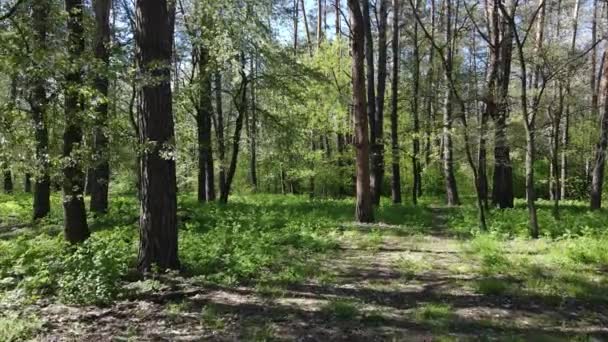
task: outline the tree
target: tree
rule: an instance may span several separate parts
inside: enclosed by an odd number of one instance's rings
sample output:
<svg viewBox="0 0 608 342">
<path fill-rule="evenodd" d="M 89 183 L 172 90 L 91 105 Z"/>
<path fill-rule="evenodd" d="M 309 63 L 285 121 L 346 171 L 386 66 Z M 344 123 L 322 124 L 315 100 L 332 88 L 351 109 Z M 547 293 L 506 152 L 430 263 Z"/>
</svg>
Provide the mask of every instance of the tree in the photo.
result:
<svg viewBox="0 0 608 342">
<path fill-rule="evenodd" d="M 393 0 L 392 39 L 392 60 L 393 64 L 391 86 L 391 137 L 392 159 L 392 177 L 391 186 L 393 203 L 401 203 L 402 199 L 401 193 L 400 160 L 399 138 L 398 129 L 398 110 L 399 82 L 400 47 L 399 42 L 400 33 L 399 24 L 400 9 L 399 4 L 399 0 Z"/>
<path fill-rule="evenodd" d="M 68 49 L 70 66 L 66 78 L 65 101 L 65 128 L 63 138 L 63 187 L 64 227 L 64 234 L 69 243 L 77 243 L 86 240 L 90 234 L 88 229 L 84 198 L 85 175 L 79 150 L 83 147 L 83 130 L 81 124 L 83 108 L 82 96 L 79 90 L 83 83 L 82 59 L 85 47 L 84 24 L 83 25 L 84 8 L 82 0 L 65 0 L 65 7 L 68 14 Z"/>
<path fill-rule="evenodd" d="M 110 11 L 112 7 L 112 0 L 95 0 L 94 4 L 96 24 L 95 43 L 95 56 L 100 64 L 95 80 L 95 87 L 99 97 L 96 109 L 96 120 L 94 130 L 94 136 L 93 149 L 95 153 L 95 164 L 92 171 L 91 184 L 91 197 L 90 208 L 93 213 L 106 213 L 108 209 L 108 196 L 110 176 L 110 168 L 108 158 L 108 134 L 107 130 L 108 110 L 108 92 L 109 88 L 108 71 L 110 60 L 110 43 L 111 39 L 110 18 Z"/>
<path fill-rule="evenodd" d="M 603 91 L 604 105 L 600 122 L 600 134 L 599 141 L 596 146 L 595 156 L 595 160 L 592 171 L 592 179 L 590 193 L 590 208 L 594 210 L 600 209 L 601 207 L 606 159 L 606 155 L 608 148 L 608 54 L 604 53 L 603 60 L 603 65 L 602 76 L 604 83 Z"/>
<path fill-rule="evenodd" d="M 371 149 L 372 157 L 372 176 L 371 181 L 373 202 L 378 206 L 382 192 L 382 186 L 384 179 L 384 118 L 385 96 L 387 72 L 387 26 L 388 8 L 387 4 L 388 0 L 379 0 L 378 37 L 378 74 L 374 118 Z M 371 68 L 374 67 L 372 62 Z"/>
<path fill-rule="evenodd" d="M 366 112 L 365 83 L 364 63 L 365 53 L 364 45 L 365 39 L 365 25 L 362 12 L 358 0 L 348 0 L 348 4 L 351 21 L 351 31 L 352 39 L 351 43 L 353 100 L 355 132 L 355 140 L 354 144 L 356 151 L 356 219 L 360 222 L 372 222 L 374 219 L 372 201 L 370 190 L 369 149 L 368 130 L 368 125 Z"/>
<path fill-rule="evenodd" d="M 33 199 L 33 218 L 36 220 L 44 217 L 48 215 L 50 211 L 50 196 L 49 149 L 49 137 L 46 118 L 47 114 L 48 103 L 46 86 L 47 82 L 41 69 L 43 69 L 40 62 L 44 59 L 41 58 L 32 62 L 39 71 L 30 76 L 29 82 L 31 86 L 29 101 L 34 129 L 36 170 Z M 42 57 L 47 53 L 47 37 L 50 24 L 48 18 L 48 14 L 50 10 L 50 2 L 47 0 L 34 1 L 31 6 L 32 12 L 32 24 L 34 31 L 33 45 L 35 49 Z"/>
<path fill-rule="evenodd" d="M 155 265 L 162 269 L 178 269 L 180 265 L 178 252 L 176 167 L 174 157 L 175 142 L 173 116 L 172 112 L 171 67 L 173 48 L 173 37 L 175 21 L 175 2 L 164 0 L 136 0 L 136 26 L 135 39 L 137 50 L 137 65 L 138 71 L 145 81 L 139 88 L 139 142 L 142 148 L 140 166 L 141 181 L 140 216 L 140 238 L 138 262 L 138 269 L 143 272 L 148 271 Z"/>
</svg>

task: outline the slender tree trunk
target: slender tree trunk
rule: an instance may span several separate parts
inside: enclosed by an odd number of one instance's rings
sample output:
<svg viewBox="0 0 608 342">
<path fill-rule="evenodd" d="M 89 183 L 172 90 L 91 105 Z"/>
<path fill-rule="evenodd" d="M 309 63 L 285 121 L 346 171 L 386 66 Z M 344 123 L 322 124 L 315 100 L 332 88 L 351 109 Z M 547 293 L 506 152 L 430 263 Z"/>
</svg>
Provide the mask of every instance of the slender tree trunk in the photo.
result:
<svg viewBox="0 0 608 342">
<path fill-rule="evenodd" d="M 564 200 L 567 196 L 568 159 L 568 146 L 570 141 L 569 137 L 570 121 L 571 79 L 574 75 L 572 64 L 569 68 L 568 78 L 566 82 L 566 94 L 567 98 L 566 113 L 564 120 L 562 134 L 562 143 L 561 166 L 560 198 Z M 576 42 L 578 30 L 578 21 L 580 4 L 580 0 L 575 0 L 574 5 L 572 21 L 572 33 L 571 44 L 569 54 L 570 58 L 574 57 L 576 50 Z"/>
<path fill-rule="evenodd" d="M 591 110 L 592 118 L 594 119 L 599 117 L 599 106 L 598 102 L 599 98 L 598 93 L 596 86 L 597 81 L 596 77 L 597 69 L 597 48 L 595 45 L 592 49 L 591 54 L 591 63 L 590 86 L 590 90 L 592 95 L 591 102 Z M 594 44 L 597 40 L 597 29 L 598 7 L 598 0 L 593 0 L 593 10 L 591 30 L 591 42 Z"/>
<path fill-rule="evenodd" d="M 82 63 L 81 59 L 84 53 L 85 45 L 83 20 L 84 12 L 84 5 L 82 0 L 65 0 L 65 7 L 68 14 L 68 47 L 70 64 L 72 68 L 66 76 L 65 105 L 65 129 L 63 139 L 64 144 L 63 151 L 64 164 L 63 169 L 63 186 L 64 230 L 65 238 L 71 243 L 78 243 L 87 239 L 90 234 L 88 229 L 84 198 L 85 174 L 77 152 L 84 142 L 81 124 L 83 112 L 83 104 L 78 90 L 82 85 L 83 81 L 82 72 Z"/>
<path fill-rule="evenodd" d="M 425 161 L 425 167 L 428 167 L 431 163 L 432 145 L 431 141 L 435 129 L 434 98 L 434 93 L 436 90 L 434 87 L 434 62 L 435 48 L 430 45 L 428 64 L 426 98 L 426 111 L 425 134 L 425 145 L 424 149 Z M 430 37 L 431 41 L 435 39 L 435 0 L 430 0 L 430 17 L 431 22 Z"/>
<path fill-rule="evenodd" d="M 212 94 L 210 73 L 206 70 L 209 63 L 209 53 L 205 47 L 199 46 L 199 102 L 197 106 L 198 147 L 199 157 L 198 196 L 198 202 L 215 201 L 215 194 L 214 170 L 211 135 L 212 137 Z"/>
<path fill-rule="evenodd" d="M 323 37 L 323 0 L 318 0 L 317 3 L 317 30 L 316 34 L 317 42 L 317 49 L 319 49 L 321 45 Z"/>
<path fill-rule="evenodd" d="M 600 133 L 599 141 L 596 146 L 595 159 L 591 174 L 592 176 L 590 194 L 590 207 L 595 210 L 601 208 L 606 158 L 606 154 L 608 149 L 608 85 L 608 59 L 608 54 L 604 54 L 603 59 L 603 65 L 602 76 L 605 85 L 603 88 L 604 106 L 601 118 Z"/>
<path fill-rule="evenodd" d="M 231 158 L 226 178 L 225 191 L 221 196 L 220 201 L 222 203 L 227 203 L 233 179 L 236 172 L 242 129 L 247 110 L 247 99 L 248 79 L 245 73 L 245 67 L 246 63 L 244 53 L 241 57 L 242 63 L 241 72 L 240 97 L 239 102 L 237 105 L 237 112 L 238 112 L 236 120 L 232 144 Z"/>
<path fill-rule="evenodd" d="M 446 191 L 446 201 L 449 206 L 459 205 L 460 203 L 455 175 L 454 168 L 452 134 L 453 108 L 454 96 L 452 88 L 448 86 L 445 102 L 445 108 L 443 120 L 443 168 Z M 452 48 L 453 44 L 452 25 L 452 0 L 446 0 L 445 3 L 446 12 L 445 17 L 446 42 L 446 84 L 452 76 L 453 60 L 453 53 Z"/>
<path fill-rule="evenodd" d="M 222 198 L 227 197 L 226 181 L 225 158 L 225 150 L 224 125 L 222 95 L 222 80 L 221 73 L 217 72 L 214 79 L 215 85 L 215 104 L 216 102 L 215 111 L 216 115 L 213 123 L 215 127 L 217 142 L 218 157 L 220 165 L 219 166 L 219 181 L 220 197 Z"/>
<path fill-rule="evenodd" d="M 141 157 L 141 191 L 140 238 L 138 264 L 138 269 L 142 272 L 150 271 L 154 265 L 162 269 L 178 269 L 180 265 L 178 254 L 177 205 L 176 166 L 172 153 L 175 139 L 172 102 L 171 79 L 171 66 L 173 47 L 173 38 L 175 18 L 175 7 L 173 2 L 165 0 L 136 0 L 136 28 L 135 37 L 137 52 L 137 66 L 140 74 L 155 78 L 153 83 L 140 85 L 139 118 L 140 143 L 144 148 Z"/>
<path fill-rule="evenodd" d="M 392 87 L 391 106 L 391 136 L 392 158 L 392 181 L 391 185 L 392 191 L 392 199 L 395 204 L 402 202 L 401 190 L 400 167 L 400 154 L 398 128 L 398 103 L 399 81 L 400 51 L 399 36 L 400 38 L 399 21 L 400 13 L 399 0 L 393 0 L 392 43 L 392 61 L 393 63 L 391 89 Z"/>
<path fill-rule="evenodd" d="M 353 104 L 354 107 L 355 131 L 356 165 L 356 192 L 357 196 L 356 205 L 356 218 L 358 222 L 371 222 L 374 220 L 372 199 L 370 189 L 368 122 L 368 118 L 365 112 L 366 105 L 365 90 L 365 66 L 364 62 L 365 54 L 364 44 L 365 40 L 365 24 L 359 1 L 360 0 L 348 0 L 351 22 L 352 42 L 351 40 L 352 60 Z"/>
<path fill-rule="evenodd" d="M 413 78 L 412 103 L 413 129 L 413 136 L 412 140 L 413 144 L 412 163 L 413 178 L 412 199 L 415 206 L 418 202 L 418 198 L 421 194 L 422 189 L 421 184 L 421 166 L 419 154 L 420 154 L 420 127 L 419 108 L 420 86 L 420 57 L 418 37 L 418 22 L 415 20 L 413 34 L 414 39 L 413 54 Z M 415 0 L 415 10 L 418 11 L 419 0 Z"/>
<path fill-rule="evenodd" d="M 312 43 L 311 36 L 308 23 L 308 18 L 306 13 L 305 2 L 304 0 L 300 0 L 301 9 L 304 22 L 305 30 L 307 41 L 307 45 L 310 56 L 314 55 L 313 54 L 313 48 Z"/>
<path fill-rule="evenodd" d="M 250 67 L 253 74 L 253 80 L 250 85 L 251 107 L 248 127 L 250 147 L 250 151 L 249 174 L 252 187 L 256 190 L 258 186 L 257 167 L 257 112 L 256 83 L 255 79 L 257 76 L 257 55 L 252 57 Z"/>
<path fill-rule="evenodd" d="M 299 9 L 299 1 L 301 0 L 294 0 L 294 19 L 293 17 L 294 25 L 294 38 L 293 36 L 294 55 L 298 56 L 297 55 L 298 51 L 298 45 L 299 41 L 298 39 Z"/>
<path fill-rule="evenodd" d="M 35 73 L 31 80 L 32 87 L 30 104 L 35 133 L 34 131 L 36 150 L 35 154 L 36 164 L 36 171 L 33 200 L 33 219 L 36 220 L 44 217 L 48 215 L 50 211 L 50 190 L 49 160 L 48 156 L 49 152 L 49 136 L 45 118 L 48 102 L 46 92 L 46 81 L 42 75 Z M 34 34 L 34 45 L 38 51 L 45 54 L 47 50 L 47 37 L 49 28 L 48 13 L 50 9 L 50 4 L 48 0 L 32 1 L 32 11 Z"/>
<path fill-rule="evenodd" d="M 112 0 L 95 0 L 94 4 L 96 24 L 95 51 L 95 56 L 98 60 L 102 69 L 97 74 L 95 80 L 95 87 L 100 98 L 99 103 L 95 109 L 96 113 L 96 120 L 94 129 L 93 148 L 95 155 L 95 164 L 92 170 L 91 185 L 91 189 L 90 210 L 95 213 L 106 213 L 108 209 L 108 196 L 110 176 L 110 168 L 108 158 L 108 140 L 107 136 L 108 98 L 109 83 L 107 75 L 110 61 L 110 42 L 111 38 L 110 19 L 110 13 L 112 6 Z"/>
<path fill-rule="evenodd" d="M 378 74 L 376 98 L 375 105 L 376 105 L 374 123 L 375 132 L 371 147 L 372 151 L 372 175 L 371 179 L 373 200 L 374 204 L 379 205 L 384 179 L 385 168 L 384 155 L 384 114 L 387 70 L 387 34 L 388 0 L 379 0 L 378 37 Z"/>
</svg>

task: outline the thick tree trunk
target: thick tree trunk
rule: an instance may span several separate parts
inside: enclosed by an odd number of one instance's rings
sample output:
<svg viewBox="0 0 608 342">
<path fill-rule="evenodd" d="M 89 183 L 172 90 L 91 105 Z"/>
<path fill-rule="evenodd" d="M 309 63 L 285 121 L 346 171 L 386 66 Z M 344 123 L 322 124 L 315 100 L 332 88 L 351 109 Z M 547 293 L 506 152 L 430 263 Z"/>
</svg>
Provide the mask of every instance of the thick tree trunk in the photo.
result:
<svg viewBox="0 0 608 342">
<path fill-rule="evenodd" d="M 446 201 L 449 206 L 459 205 L 460 203 L 455 175 L 454 168 L 452 134 L 453 108 L 454 96 L 452 88 L 448 86 L 445 102 L 445 107 L 443 121 L 443 169 L 446 193 Z M 453 42 L 452 29 L 452 0 L 445 0 L 445 7 L 446 10 L 445 19 L 446 42 L 448 42 L 446 46 L 446 83 L 450 82 L 449 80 L 452 76 L 453 61 L 452 40 Z"/>
<path fill-rule="evenodd" d="M 32 176 L 30 173 L 26 173 L 24 179 L 24 192 L 27 193 L 31 193 L 32 191 L 32 184 L 31 180 Z"/>
<path fill-rule="evenodd" d="M 13 192 L 14 188 L 12 177 L 12 173 L 9 169 L 5 169 L 3 172 L 3 188 L 5 193 L 10 194 Z"/>
<path fill-rule="evenodd" d="M 108 209 L 108 195 L 110 176 L 110 168 L 108 158 L 108 137 L 107 139 L 108 95 L 109 83 L 107 75 L 109 65 L 111 32 L 109 20 L 112 4 L 112 0 L 94 0 L 96 28 L 95 56 L 100 63 L 101 69 L 95 79 L 95 87 L 100 97 L 100 101 L 96 108 L 96 120 L 94 130 L 94 135 L 93 148 L 95 155 L 95 165 L 92 171 L 91 184 L 91 189 L 90 210 L 95 213 L 106 213 Z"/>
<path fill-rule="evenodd" d="M 400 0 L 393 0 L 392 43 L 392 61 L 393 63 L 391 89 L 392 87 L 391 106 L 391 137 L 392 159 L 392 179 L 391 186 L 393 203 L 402 203 L 401 189 L 400 166 L 400 154 L 398 128 L 398 103 L 399 81 L 400 51 L 399 36 L 400 38 L 399 21 L 400 12 L 399 3 Z"/>
<path fill-rule="evenodd" d="M 33 201 L 33 220 L 42 218 L 48 215 L 50 211 L 50 192 L 51 188 L 49 172 L 49 137 L 45 119 L 47 107 L 46 82 L 43 76 L 34 73 L 31 82 L 32 87 L 30 104 L 35 133 L 34 131 L 36 150 L 35 154 L 37 171 L 35 179 Z M 47 39 L 49 22 L 48 15 L 50 5 L 48 0 L 40 0 L 32 3 L 32 11 L 34 34 L 34 45 L 38 51 L 45 53 L 47 48 Z"/>
<path fill-rule="evenodd" d="M 180 265 L 178 253 L 177 204 L 176 168 L 173 156 L 175 139 L 172 107 L 171 68 L 175 14 L 174 2 L 166 0 L 136 0 L 136 28 L 135 37 L 137 52 L 137 66 L 140 74 L 154 78 L 153 82 L 140 86 L 139 116 L 140 144 L 145 147 L 141 157 L 141 195 L 140 238 L 138 262 L 138 269 L 142 272 L 150 271 L 154 266 L 163 269 L 178 269 Z"/>
<path fill-rule="evenodd" d="M 355 139 L 354 145 L 356 149 L 356 173 L 357 177 L 356 182 L 356 218 L 358 222 L 371 222 L 374 220 L 372 199 L 370 189 L 369 154 L 368 125 L 365 109 L 366 108 L 364 63 L 365 53 L 364 45 L 365 39 L 365 25 L 363 16 L 359 2 L 359 0 L 348 0 L 348 4 L 350 12 L 352 39 L 351 43 L 352 57 L 353 106 L 354 107 Z"/>
<path fill-rule="evenodd" d="M 83 0 L 66 0 L 65 5 L 68 16 L 68 48 L 70 61 L 73 66 L 66 76 L 65 105 L 65 129 L 63 139 L 64 144 L 63 151 L 64 164 L 63 169 L 63 196 L 64 218 L 64 236 L 71 243 L 78 243 L 87 239 L 90 234 L 88 228 L 84 200 L 85 173 L 76 151 L 83 145 L 83 136 L 81 124 L 83 112 L 83 104 L 80 98 L 79 89 L 83 82 L 81 60 L 85 49 L 84 28 L 83 23 L 84 9 Z"/>
<path fill-rule="evenodd" d="M 513 174 L 507 130 L 509 84 L 511 76 L 511 67 L 513 43 L 513 30 L 504 13 L 501 17 L 502 40 L 500 47 L 500 55 L 499 80 L 500 86 L 498 92 L 498 111 L 497 115 L 494 119 L 494 167 L 493 178 L 492 201 L 495 206 L 500 209 L 513 208 L 514 204 L 513 179 Z"/>
<path fill-rule="evenodd" d="M 590 194 L 590 207 L 595 210 L 601 208 L 602 196 L 603 190 L 606 159 L 606 155 L 608 148 L 608 87 L 605 85 L 603 89 L 604 105 L 601 121 L 599 142 L 596 147 L 595 158 L 594 164 L 591 172 L 592 176 Z M 604 54 L 602 76 L 605 84 L 608 84 L 608 54 Z"/>
<path fill-rule="evenodd" d="M 373 203 L 377 206 L 380 202 L 380 198 L 382 194 L 382 188 L 384 180 L 385 167 L 384 156 L 384 114 L 387 72 L 387 36 L 388 0 L 379 0 L 378 37 L 378 74 L 376 98 L 375 104 L 376 108 L 374 112 L 374 127 L 375 131 L 372 135 L 374 138 L 371 143 L 372 165 L 371 187 Z"/>
<path fill-rule="evenodd" d="M 199 97 L 197 107 L 197 114 L 196 119 L 197 123 L 198 143 L 198 160 L 199 164 L 198 183 L 198 198 L 199 202 L 214 201 L 215 197 L 214 169 L 212 147 L 212 114 L 213 107 L 212 100 L 211 77 L 207 70 L 209 62 L 209 57 L 208 52 L 205 47 L 199 47 Z"/>
</svg>

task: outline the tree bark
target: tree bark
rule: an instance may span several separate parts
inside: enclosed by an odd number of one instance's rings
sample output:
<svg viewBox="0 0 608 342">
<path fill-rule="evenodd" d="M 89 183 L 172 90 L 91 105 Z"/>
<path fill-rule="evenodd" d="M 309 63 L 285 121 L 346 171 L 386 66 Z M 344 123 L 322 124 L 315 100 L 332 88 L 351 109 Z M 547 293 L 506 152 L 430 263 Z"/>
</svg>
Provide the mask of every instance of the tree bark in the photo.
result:
<svg viewBox="0 0 608 342">
<path fill-rule="evenodd" d="M 215 119 L 213 122 L 217 139 L 217 147 L 219 163 L 219 183 L 220 197 L 227 197 L 226 182 L 225 157 L 224 121 L 223 113 L 222 92 L 222 80 L 221 73 L 217 72 L 214 79 L 215 87 Z"/>
<path fill-rule="evenodd" d="M 215 201 L 215 195 L 214 166 L 213 160 L 212 145 L 211 135 L 212 137 L 212 112 L 213 108 L 212 99 L 211 79 L 210 74 L 207 70 L 209 62 L 209 55 L 206 47 L 198 46 L 199 54 L 199 94 L 196 119 L 197 123 L 198 149 L 199 156 L 198 191 L 198 202 Z"/>
<path fill-rule="evenodd" d="M 36 149 L 35 153 L 36 165 L 36 170 L 33 199 L 33 219 L 36 220 L 47 216 L 50 211 L 50 194 L 51 188 L 49 170 L 49 136 L 46 121 L 46 114 L 48 102 L 46 91 L 46 82 L 45 77 L 35 72 L 31 79 L 31 102 L 30 100 L 31 111 L 35 132 L 34 131 Z M 50 8 L 50 4 L 48 0 L 32 1 L 32 14 L 34 33 L 34 45 L 37 50 L 44 54 L 47 50 L 47 37 L 49 29 L 48 15 Z"/>
<path fill-rule="evenodd" d="M 446 199 L 447 205 L 452 206 L 459 205 L 460 203 L 454 169 L 452 131 L 452 121 L 454 96 L 452 88 L 448 87 L 446 92 L 444 116 L 443 121 L 443 167 L 446 195 Z M 446 0 L 445 3 L 446 12 L 445 16 L 446 56 L 446 83 L 450 82 L 453 71 L 453 52 L 452 48 L 453 44 L 452 25 L 452 0 Z"/>
<path fill-rule="evenodd" d="M 12 173 L 10 169 L 6 169 L 4 170 L 3 171 L 3 188 L 5 193 L 9 194 L 13 193 L 14 188 L 13 183 L 12 177 Z"/>
<path fill-rule="evenodd" d="M 514 204 L 513 179 L 513 174 L 507 130 L 509 85 L 511 76 L 511 67 L 513 43 L 513 30 L 505 14 L 503 12 L 500 25 L 502 36 L 500 47 L 499 80 L 500 85 L 498 92 L 498 113 L 494 120 L 494 167 L 493 178 L 492 201 L 495 206 L 500 209 L 513 208 Z"/>
<path fill-rule="evenodd" d="M 138 262 L 138 269 L 142 272 L 149 272 L 154 266 L 162 269 L 178 269 L 180 265 L 178 253 L 177 204 L 176 167 L 173 155 L 175 141 L 172 103 L 171 76 L 175 14 L 174 2 L 166 0 L 136 0 L 136 28 L 135 37 L 137 53 L 136 59 L 139 73 L 147 79 L 153 78 L 155 82 L 147 82 L 139 87 L 139 141 L 143 148 L 140 165 L 141 181 L 141 193 L 140 238 Z"/>
<path fill-rule="evenodd" d="M 24 192 L 27 193 L 31 193 L 32 191 L 32 184 L 31 180 L 32 176 L 30 173 L 26 173 L 25 177 L 24 178 Z"/>
<path fill-rule="evenodd" d="M 257 168 L 257 121 L 256 84 L 255 80 L 257 76 L 257 55 L 252 55 L 250 66 L 251 71 L 253 75 L 250 87 L 250 91 L 251 105 L 248 129 L 249 134 L 250 152 L 249 173 L 251 184 L 254 190 L 257 190 L 258 185 Z"/>
<path fill-rule="evenodd" d="M 231 159 L 227 174 L 224 193 L 221 194 L 220 202 L 226 204 L 229 196 L 233 179 L 236 172 L 238 157 L 240 146 L 241 136 L 244 120 L 247 110 L 247 99 L 248 79 L 245 73 L 245 67 L 246 63 L 244 54 L 241 55 L 241 82 L 236 106 L 237 108 L 237 115 L 232 143 Z"/>
<path fill-rule="evenodd" d="M 417 206 L 418 198 L 422 193 L 421 179 L 421 166 L 419 154 L 420 154 L 420 127 L 419 108 L 420 86 L 420 57 L 418 37 L 418 22 L 415 20 L 413 33 L 414 41 L 413 53 L 414 65 L 413 76 L 412 105 L 413 127 L 413 135 L 412 140 L 413 144 L 412 163 L 413 179 L 412 196 L 413 204 Z M 418 11 L 419 0 L 415 0 L 415 10 Z"/>
<path fill-rule="evenodd" d="M 110 48 L 111 32 L 109 19 L 112 6 L 112 0 L 95 0 L 94 4 L 96 24 L 95 51 L 95 56 L 100 64 L 98 72 L 95 79 L 95 87 L 99 97 L 99 104 L 95 107 L 96 115 L 96 120 L 94 130 L 94 138 L 93 145 L 95 164 L 92 171 L 91 184 L 91 189 L 90 210 L 95 213 L 106 213 L 108 209 L 108 196 L 110 176 L 110 168 L 108 158 L 108 136 L 107 138 L 108 96 L 109 82 L 107 77 L 110 59 Z"/>
<path fill-rule="evenodd" d="M 591 209 L 596 210 L 601 208 L 604 179 L 606 156 L 608 148 L 608 68 L 608 54 L 604 53 L 603 60 L 603 64 L 602 77 L 604 81 L 603 93 L 604 101 L 604 106 L 600 123 L 600 135 L 598 144 L 596 146 L 595 158 L 594 165 L 592 169 L 592 176 L 590 194 L 590 205 Z"/>
<path fill-rule="evenodd" d="M 364 45 L 365 39 L 365 23 L 358 0 L 348 0 L 351 22 L 351 31 L 352 39 L 351 43 L 352 57 L 353 106 L 354 106 L 355 141 L 356 157 L 356 218 L 358 222 L 371 222 L 374 220 L 372 199 L 370 189 L 369 151 L 368 128 L 367 116 L 365 112 L 366 105 L 365 90 L 365 67 L 364 63 L 365 53 Z"/>
<path fill-rule="evenodd" d="M 64 145 L 63 150 L 63 196 L 64 218 L 64 236 L 71 243 L 77 243 L 82 242 L 88 238 L 90 234 L 88 228 L 84 200 L 85 173 L 77 152 L 84 142 L 81 124 L 83 112 L 83 104 L 78 89 L 83 83 L 82 57 L 84 53 L 85 46 L 84 29 L 83 23 L 84 7 L 82 0 L 65 0 L 65 7 L 68 14 L 68 47 L 71 69 L 66 76 L 65 105 L 65 128 L 63 138 Z"/>
<path fill-rule="evenodd" d="M 399 36 L 400 38 L 399 21 L 400 12 L 399 3 L 400 0 L 393 0 L 392 43 L 392 61 L 393 63 L 391 89 L 392 87 L 391 106 L 391 137 L 392 159 L 392 181 L 391 183 L 393 203 L 397 204 L 402 202 L 400 168 L 400 154 L 398 128 L 398 103 L 399 81 L 400 51 Z"/>
</svg>

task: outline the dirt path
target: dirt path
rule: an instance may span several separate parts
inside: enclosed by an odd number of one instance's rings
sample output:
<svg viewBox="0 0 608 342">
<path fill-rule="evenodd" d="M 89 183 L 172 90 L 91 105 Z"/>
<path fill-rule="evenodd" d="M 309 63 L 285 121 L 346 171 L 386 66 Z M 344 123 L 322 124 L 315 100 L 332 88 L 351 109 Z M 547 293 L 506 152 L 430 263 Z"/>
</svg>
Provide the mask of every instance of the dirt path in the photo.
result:
<svg viewBox="0 0 608 342">
<path fill-rule="evenodd" d="M 446 235 L 442 226 L 446 223 L 441 208 L 432 208 L 435 230 L 428 236 L 403 234 L 403 227 L 384 225 L 346 228 L 339 251 L 323 259 L 315 275 L 301 284 L 284 287 L 248 287 L 226 288 L 196 285 L 192 280 L 180 278 L 139 299 L 120 302 L 109 308 L 76 308 L 54 304 L 35 309 L 44 317 L 46 332 L 40 339 L 46 341 L 196 341 L 207 340 L 230 341 L 250 340 L 327 341 L 406 341 L 477 340 L 483 337 L 492 340 L 570 340 L 575 336 L 608 339 L 607 309 L 590 304 L 572 303 L 547 303 L 539 298 L 520 296 L 481 295 L 476 290 L 475 264 L 463 252 L 460 241 Z"/>
</svg>

